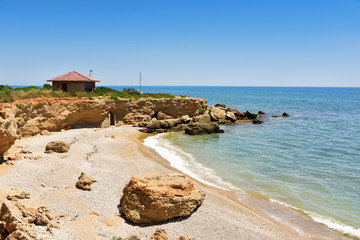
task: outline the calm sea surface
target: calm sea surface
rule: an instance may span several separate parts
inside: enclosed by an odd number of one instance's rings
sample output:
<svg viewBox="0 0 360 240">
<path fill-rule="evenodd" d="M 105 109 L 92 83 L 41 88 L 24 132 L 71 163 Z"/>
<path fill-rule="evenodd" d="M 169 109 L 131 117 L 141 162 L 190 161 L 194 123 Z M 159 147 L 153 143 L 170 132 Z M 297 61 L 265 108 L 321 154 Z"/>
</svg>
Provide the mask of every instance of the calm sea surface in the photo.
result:
<svg viewBox="0 0 360 240">
<path fill-rule="evenodd" d="M 261 125 L 245 124 L 230 126 L 222 126 L 226 133 L 201 136 L 190 136 L 180 133 L 162 134 L 147 139 L 146 144 L 154 148 L 177 168 L 210 184 L 224 188 L 261 194 L 273 201 L 282 203 L 305 212 L 314 219 L 340 231 L 360 237 L 360 88 L 297 88 L 275 87 L 142 87 L 144 92 L 160 92 L 206 98 L 209 105 L 220 103 L 244 111 L 256 112 L 260 110 L 270 115 L 286 112 L 292 116 L 288 118 L 266 118 L 266 123 Z"/>
</svg>

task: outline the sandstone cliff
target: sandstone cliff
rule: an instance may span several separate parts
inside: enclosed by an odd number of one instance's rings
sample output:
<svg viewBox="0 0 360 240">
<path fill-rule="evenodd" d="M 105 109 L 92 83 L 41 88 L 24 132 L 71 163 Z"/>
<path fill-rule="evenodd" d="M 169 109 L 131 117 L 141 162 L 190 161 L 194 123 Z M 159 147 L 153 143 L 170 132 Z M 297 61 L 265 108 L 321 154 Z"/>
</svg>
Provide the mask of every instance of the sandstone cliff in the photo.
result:
<svg viewBox="0 0 360 240">
<path fill-rule="evenodd" d="M 116 125 L 122 122 L 132 124 L 147 121 L 156 116 L 160 112 L 174 118 L 178 118 L 184 115 L 192 117 L 198 115 L 198 108 L 207 108 L 207 100 L 198 98 L 173 98 L 151 99 L 119 99 L 115 100 L 107 99 L 99 99 L 91 100 L 87 98 L 44 98 L 40 99 L 30 99 L 18 101 L 11 103 L 0 103 L 0 155 L 6 151 L 14 142 L 18 138 L 35 135 L 40 133 L 44 130 L 53 131 L 58 131 L 62 129 L 68 129 L 79 126 L 107 127 L 111 125 Z"/>
</svg>

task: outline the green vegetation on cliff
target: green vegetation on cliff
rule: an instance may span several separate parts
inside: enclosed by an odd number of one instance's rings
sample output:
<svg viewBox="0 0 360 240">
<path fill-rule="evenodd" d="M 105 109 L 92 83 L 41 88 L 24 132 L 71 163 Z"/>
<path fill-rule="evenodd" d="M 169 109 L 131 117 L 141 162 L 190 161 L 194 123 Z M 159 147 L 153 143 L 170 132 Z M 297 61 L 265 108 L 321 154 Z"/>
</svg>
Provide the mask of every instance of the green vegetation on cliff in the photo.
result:
<svg viewBox="0 0 360 240">
<path fill-rule="evenodd" d="M 75 92 L 51 91 L 52 88 L 50 84 L 44 84 L 43 88 L 35 86 L 30 86 L 19 88 L 13 88 L 9 86 L 5 85 L 0 85 L 0 103 L 6 103 L 13 102 L 19 100 L 35 98 L 52 98 L 75 97 L 87 97 L 91 99 L 103 97 L 107 97 L 111 99 L 126 98 L 174 98 L 176 97 L 170 94 L 160 93 L 142 93 L 136 89 L 130 88 L 125 88 L 121 91 L 105 87 L 96 87 L 93 91 L 89 92 Z"/>
</svg>

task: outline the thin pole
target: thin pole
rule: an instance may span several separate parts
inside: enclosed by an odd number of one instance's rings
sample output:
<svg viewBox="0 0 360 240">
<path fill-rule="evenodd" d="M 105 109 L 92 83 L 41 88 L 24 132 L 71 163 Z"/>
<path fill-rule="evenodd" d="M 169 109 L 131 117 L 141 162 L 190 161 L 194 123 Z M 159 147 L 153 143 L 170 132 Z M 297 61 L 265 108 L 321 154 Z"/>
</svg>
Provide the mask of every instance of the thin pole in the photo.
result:
<svg viewBox="0 0 360 240">
<path fill-rule="evenodd" d="M 139 91 L 141 91 L 141 85 L 142 77 L 142 73 L 140 71 L 140 82 Z"/>
</svg>

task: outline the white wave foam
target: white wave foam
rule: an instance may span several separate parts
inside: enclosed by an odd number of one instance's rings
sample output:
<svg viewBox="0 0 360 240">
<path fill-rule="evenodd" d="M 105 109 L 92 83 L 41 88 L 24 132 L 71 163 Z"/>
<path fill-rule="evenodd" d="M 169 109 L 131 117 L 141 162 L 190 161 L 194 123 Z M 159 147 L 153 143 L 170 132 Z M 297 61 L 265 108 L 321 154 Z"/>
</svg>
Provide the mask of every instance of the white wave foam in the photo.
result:
<svg viewBox="0 0 360 240">
<path fill-rule="evenodd" d="M 351 235 L 360 238 L 360 228 L 357 229 L 351 226 L 346 225 L 335 220 L 331 218 L 322 216 L 318 214 L 298 208 L 283 202 L 273 199 L 270 198 L 270 201 L 278 204 L 298 211 L 302 211 L 303 212 L 309 216 L 316 222 L 321 223 L 332 229 L 333 229 L 341 233 Z"/>
<path fill-rule="evenodd" d="M 213 169 L 206 167 L 200 163 L 190 154 L 183 151 L 179 148 L 173 146 L 170 142 L 163 138 L 163 134 L 158 134 L 158 135 L 146 138 L 143 144 L 153 149 L 158 153 L 164 158 L 168 160 L 172 166 L 176 168 L 182 172 L 202 182 L 212 186 L 226 190 L 234 190 L 243 192 L 241 189 L 237 188 L 229 182 L 227 182 L 220 178 Z"/>
</svg>

